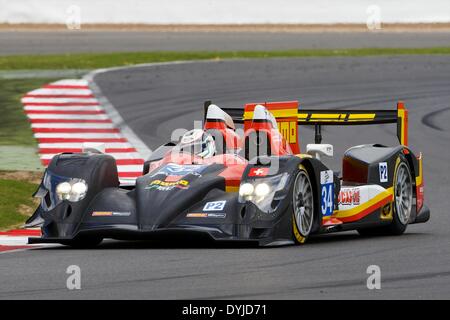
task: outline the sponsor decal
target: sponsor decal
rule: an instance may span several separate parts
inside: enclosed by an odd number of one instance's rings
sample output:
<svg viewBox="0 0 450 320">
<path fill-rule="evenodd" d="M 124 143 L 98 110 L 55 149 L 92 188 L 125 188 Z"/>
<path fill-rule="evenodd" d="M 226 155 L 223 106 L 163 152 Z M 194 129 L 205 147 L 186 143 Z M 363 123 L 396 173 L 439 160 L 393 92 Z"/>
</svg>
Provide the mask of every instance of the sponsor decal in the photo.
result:
<svg viewBox="0 0 450 320">
<path fill-rule="evenodd" d="M 340 191 L 338 199 L 340 205 L 359 205 L 361 196 L 360 195 L 360 190 L 356 188 L 351 188 L 353 189 L 345 189 Z"/>
<path fill-rule="evenodd" d="M 248 175 L 250 177 L 262 177 L 267 176 L 269 172 L 269 168 L 267 167 L 266 167 L 258 168 L 251 168 Z"/>
<path fill-rule="evenodd" d="M 277 120 L 277 122 L 278 128 L 281 134 L 288 143 L 297 143 L 297 129 L 298 125 L 297 121 L 283 121 Z"/>
<path fill-rule="evenodd" d="M 188 218 L 224 218 L 226 217 L 226 213 L 189 213 L 185 216 Z"/>
<path fill-rule="evenodd" d="M 333 183 L 334 179 L 333 175 L 333 171 L 332 170 L 328 170 L 326 171 L 321 171 L 320 176 L 322 186 L 324 184 L 326 184 Z"/>
<path fill-rule="evenodd" d="M 211 218 L 224 218 L 226 217 L 226 213 L 208 213 L 208 217 Z"/>
<path fill-rule="evenodd" d="M 321 212 L 323 216 L 331 216 L 334 210 L 334 178 L 332 170 L 320 171 L 321 193 Z"/>
<path fill-rule="evenodd" d="M 170 164 L 167 164 L 161 168 L 155 173 L 151 176 L 154 176 L 162 174 L 169 176 L 178 176 L 182 177 L 189 174 L 193 174 L 199 176 L 200 176 L 203 171 L 209 166 L 207 165 L 181 165 L 172 163 L 168 163 Z"/>
<path fill-rule="evenodd" d="M 224 201 L 220 201 L 208 202 L 204 205 L 203 210 L 204 211 L 223 211 L 226 203 L 226 200 L 222 200 Z"/>
<path fill-rule="evenodd" d="M 189 213 L 185 216 L 188 218 L 196 218 L 207 217 L 208 214 L 206 213 Z"/>
<path fill-rule="evenodd" d="M 172 176 L 167 176 L 165 179 L 166 182 L 176 182 L 180 180 L 183 176 L 175 175 L 170 175 Z"/>
<path fill-rule="evenodd" d="M 158 180 L 153 180 L 144 188 L 150 190 L 169 191 L 175 188 L 184 189 L 188 189 L 190 182 L 186 180 L 182 179 L 175 181 L 165 181 L 157 179 Z"/>
<path fill-rule="evenodd" d="M 388 182 L 388 166 L 386 162 L 382 162 L 380 163 L 379 164 L 379 168 L 380 182 Z"/>
<path fill-rule="evenodd" d="M 92 214 L 92 216 L 130 216 L 131 214 L 131 212 L 123 212 L 105 211 L 93 211 Z"/>
</svg>

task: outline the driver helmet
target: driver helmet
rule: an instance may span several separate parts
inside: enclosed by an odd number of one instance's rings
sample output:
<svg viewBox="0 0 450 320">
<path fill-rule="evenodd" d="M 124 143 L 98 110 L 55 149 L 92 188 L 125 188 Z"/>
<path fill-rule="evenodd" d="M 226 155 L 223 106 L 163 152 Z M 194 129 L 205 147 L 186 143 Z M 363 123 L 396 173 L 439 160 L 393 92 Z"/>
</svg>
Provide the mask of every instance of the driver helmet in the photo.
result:
<svg viewBox="0 0 450 320">
<path fill-rule="evenodd" d="M 216 151 L 215 142 L 211 134 L 208 133 L 201 129 L 194 129 L 185 133 L 182 137 L 180 143 L 180 150 L 191 153 L 202 158 L 209 158 L 213 156 Z"/>
</svg>

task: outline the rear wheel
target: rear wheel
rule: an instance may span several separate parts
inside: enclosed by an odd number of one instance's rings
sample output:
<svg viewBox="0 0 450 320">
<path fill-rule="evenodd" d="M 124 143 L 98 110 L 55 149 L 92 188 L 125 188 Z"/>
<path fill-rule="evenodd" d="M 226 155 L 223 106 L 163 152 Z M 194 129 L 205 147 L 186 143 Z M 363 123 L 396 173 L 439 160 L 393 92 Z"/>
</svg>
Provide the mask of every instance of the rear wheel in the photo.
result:
<svg viewBox="0 0 450 320">
<path fill-rule="evenodd" d="M 362 235 L 399 235 L 404 233 L 412 213 L 413 203 L 413 184 L 411 171 L 407 162 L 403 156 L 400 156 L 400 161 L 398 161 L 395 171 L 393 186 L 394 193 L 393 214 L 393 218 L 392 223 L 387 226 L 357 230 Z"/>
<path fill-rule="evenodd" d="M 398 164 L 395 180 L 394 191 L 395 203 L 393 221 L 391 225 L 388 228 L 390 234 L 401 234 L 405 231 L 411 216 L 413 205 L 413 185 L 411 171 L 405 159 Z"/>
<path fill-rule="evenodd" d="M 311 181 L 308 173 L 302 165 L 295 178 L 292 193 L 293 220 L 292 218 L 294 240 L 298 243 L 304 243 L 311 232 L 314 220 L 314 196 Z"/>
</svg>

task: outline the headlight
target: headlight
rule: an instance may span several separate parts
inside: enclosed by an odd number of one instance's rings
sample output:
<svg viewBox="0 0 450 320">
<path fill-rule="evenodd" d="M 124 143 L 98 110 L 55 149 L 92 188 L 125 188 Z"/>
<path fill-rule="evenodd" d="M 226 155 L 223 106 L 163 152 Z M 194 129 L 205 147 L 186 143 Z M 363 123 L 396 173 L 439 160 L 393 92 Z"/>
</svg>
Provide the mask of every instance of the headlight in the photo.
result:
<svg viewBox="0 0 450 320">
<path fill-rule="evenodd" d="M 42 208 L 46 211 L 52 210 L 64 200 L 75 202 L 82 200 L 86 197 L 88 190 L 88 186 L 85 180 L 78 178 L 69 177 L 57 175 L 47 169 L 45 172 L 42 183 L 41 182 L 43 190 L 40 196 Z"/>
<path fill-rule="evenodd" d="M 80 179 L 73 179 L 68 182 L 64 182 L 60 183 L 56 186 L 56 193 L 60 201 L 61 200 L 68 200 L 72 202 L 76 202 L 82 200 L 86 195 L 88 188 L 86 182 Z"/>
<path fill-rule="evenodd" d="M 286 186 L 290 176 L 286 173 L 281 174 L 269 177 L 250 180 L 240 185 L 239 192 L 239 200 L 242 204 L 247 201 L 251 201 L 260 208 L 260 210 L 267 212 L 271 212 L 275 209 L 277 205 L 273 200 L 280 200 L 285 197 L 287 193 Z"/>
<path fill-rule="evenodd" d="M 251 196 L 253 194 L 254 190 L 254 186 L 252 184 L 248 183 L 245 183 L 241 185 L 239 189 L 239 195 L 243 197 Z"/>
<path fill-rule="evenodd" d="M 85 195 L 87 190 L 87 186 L 85 182 L 75 182 L 77 183 L 73 184 L 72 189 L 71 188 L 72 193 L 77 195 L 79 196 L 83 196 Z"/>
<path fill-rule="evenodd" d="M 255 189 L 254 192 L 256 196 L 261 198 L 267 196 L 270 192 L 270 188 L 268 184 L 263 182 L 264 183 L 261 183 L 257 184 Z"/>
<path fill-rule="evenodd" d="M 72 187 L 69 182 L 62 182 L 56 186 L 56 192 L 60 200 L 67 200 L 70 198 L 70 194 Z"/>
</svg>

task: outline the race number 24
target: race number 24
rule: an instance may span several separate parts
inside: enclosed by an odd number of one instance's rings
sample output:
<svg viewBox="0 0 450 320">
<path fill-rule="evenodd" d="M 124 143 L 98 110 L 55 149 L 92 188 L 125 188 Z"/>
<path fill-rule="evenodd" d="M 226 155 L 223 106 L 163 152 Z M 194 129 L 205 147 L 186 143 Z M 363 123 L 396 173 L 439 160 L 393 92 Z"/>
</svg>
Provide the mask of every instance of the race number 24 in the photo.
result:
<svg viewBox="0 0 450 320">
<path fill-rule="evenodd" d="M 334 187 L 333 170 L 328 170 L 326 171 L 322 171 L 320 179 L 321 181 L 321 211 L 323 216 L 331 216 L 333 212 L 334 206 Z"/>
</svg>

